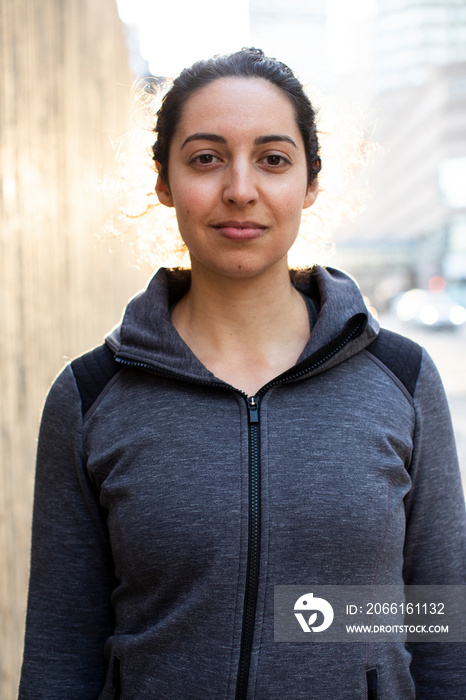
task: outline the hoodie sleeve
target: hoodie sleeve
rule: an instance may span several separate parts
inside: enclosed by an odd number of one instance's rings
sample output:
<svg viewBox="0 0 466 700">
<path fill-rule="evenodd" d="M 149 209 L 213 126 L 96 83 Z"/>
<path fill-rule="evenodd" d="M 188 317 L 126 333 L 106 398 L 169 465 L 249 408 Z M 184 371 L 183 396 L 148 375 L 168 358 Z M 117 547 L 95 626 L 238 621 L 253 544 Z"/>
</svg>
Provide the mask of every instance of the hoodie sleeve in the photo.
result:
<svg viewBox="0 0 466 700">
<path fill-rule="evenodd" d="M 99 503 L 97 492 L 87 477 L 82 448 L 82 419 L 80 398 L 71 368 L 67 366 L 54 384 L 47 399 L 42 418 L 38 448 L 33 517 L 31 563 L 24 654 L 18 700 L 73 700 L 98 698 L 104 684 L 106 664 L 104 653 L 105 640 L 112 634 L 114 624 L 110 598 L 113 585 L 113 568 L 104 512 Z"/>
<path fill-rule="evenodd" d="M 406 514 L 407 520 L 404 559 L 404 579 L 406 585 L 466 585 L 466 528 L 465 505 L 451 419 L 444 390 L 435 365 L 424 349 L 414 397 L 416 416 L 416 425 L 413 456 L 410 472 L 412 487 L 406 498 Z M 466 643 L 431 643 L 409 644 L 413 657 L 411 669 L 416 688 L 416 699 L 421 700 L 437 700 L 442 697 L 457 700 L 466 698 Z"/>
</svg>

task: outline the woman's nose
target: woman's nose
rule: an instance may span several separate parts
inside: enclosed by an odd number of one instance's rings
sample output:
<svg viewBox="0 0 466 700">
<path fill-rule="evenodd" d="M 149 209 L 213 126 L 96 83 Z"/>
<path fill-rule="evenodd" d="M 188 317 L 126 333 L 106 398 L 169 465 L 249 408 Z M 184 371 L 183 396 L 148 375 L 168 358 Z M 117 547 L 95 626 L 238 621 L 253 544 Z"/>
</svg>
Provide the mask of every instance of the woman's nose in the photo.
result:
<svg viewBox="0 0 466 700">
<path fill-rule="evenodd" d="M 233 204 L 242 207 L 254 203 L 258 198 L 256 175 L 253 170 L 252 166 L 248 163 L 234 164 L 226 171 L 223 193 L 223 198 L 226 203 Z"/>
</svg>

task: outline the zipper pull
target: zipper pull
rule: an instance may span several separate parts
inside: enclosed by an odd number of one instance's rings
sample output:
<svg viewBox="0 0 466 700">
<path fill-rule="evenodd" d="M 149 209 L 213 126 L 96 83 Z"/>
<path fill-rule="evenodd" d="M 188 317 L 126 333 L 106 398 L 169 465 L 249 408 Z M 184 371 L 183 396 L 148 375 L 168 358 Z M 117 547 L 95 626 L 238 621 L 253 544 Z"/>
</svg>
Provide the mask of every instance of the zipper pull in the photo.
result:
<svg viewBox="0 0 466 700">
<path fill-rule="evenodd" d="M 248 402 L 249 418 L 250 423 L 259 423 L 259 415 L 258 411 L 259 407 L 258 403 L 255 397 L 248 397 L 247 404 Z"/>
</svg>

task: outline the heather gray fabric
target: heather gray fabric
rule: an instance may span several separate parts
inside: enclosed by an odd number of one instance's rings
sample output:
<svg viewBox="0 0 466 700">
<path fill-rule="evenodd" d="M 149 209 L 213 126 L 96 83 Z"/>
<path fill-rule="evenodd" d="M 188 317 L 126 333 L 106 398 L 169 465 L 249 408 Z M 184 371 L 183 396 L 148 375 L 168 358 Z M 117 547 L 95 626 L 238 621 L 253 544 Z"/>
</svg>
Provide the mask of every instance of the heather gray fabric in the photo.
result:
<svg viewBox="0 0 466 700">
<path fill-rule="evenodd" d="M 170 700 L 235 699 L 241 638 L 248 540 L 248 413 L 245 395 L 214 377 L 189 350 L 170 322 L 169 307 L 176 301 L 167 272 L 161 269 L 143 294 L 130 301 L 122 325 L 106 339 L 120 360 L 146 365 L 134 368 L 123 364 L 83 419 L 78 391 L 70 365 L 66 367 L 51 389 L 44 412 L 39 440 L 26 639 L 20 693 L 21 700 L 159 699 Z M 463 700 L 466 696 L 465 645 L 341 644 L 297 644 L 273 642 L 273 585 L 360 584 L 466 584 L 466 531 L 464 503 L 449 413 L 440 379 L 429 357 L 424 353 L 414 396 L 366 349 L 379 332 L 377 322 L 369 316 L 355 283 L 339 271 L 317 268 L 298 287 L 314 299 L 320 314 L 299 362 L 301 369 L 320 356 L 317 366 L 294 378 L 288 373 L 263 393 L 260 406 L 261 492 L 261 536 L 260 575 L 248 690 L 249 700 L 353 700 L 367 698 L 366 670 L 378 668 L 378 700 Z M 361 319 L 368 322 L 339 350 L 333 340 Z M 321 351 L 327 344 L 334 351 L 326 360 Z"/>
</svg>

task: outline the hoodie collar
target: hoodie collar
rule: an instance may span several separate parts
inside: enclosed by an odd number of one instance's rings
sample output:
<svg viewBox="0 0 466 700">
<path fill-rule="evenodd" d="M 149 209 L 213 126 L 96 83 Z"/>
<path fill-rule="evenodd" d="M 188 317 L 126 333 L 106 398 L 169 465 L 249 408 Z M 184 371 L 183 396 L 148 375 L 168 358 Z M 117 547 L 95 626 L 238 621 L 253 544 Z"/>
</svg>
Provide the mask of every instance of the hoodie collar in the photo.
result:
<svg viewBox="0 0 466 700">
<path fill-rule="evenodd" d="M 306 295 L 314 299 L 318 309 L 318 319 L 313 329 L 309 340 L 300 358 L 299 362 L 317 353 L 321 353 L 322 349 L 333 344 L 336 338 L 345 338 L 345 329 L 349 330 L 358 324 L 362 324 L 362 330 L 328 361 L 321 365 L 321 369 L 337 364 L 363 349 L 373 341 L 380 331 L 380 327 L 376 319 L 369 313 L 357 283 L 348 275 L 337 269 L 326 267 L 317 266 L 303 273 L 298 273 L 294 282 L 295 286 Z"/>
<path fill-rule="evenodd" d="M 129 302 L 121 324 L 107 336 L 106 341 L 116 354 L 116 359 L 128 363 L 146 366 L 156 371 L 182 376 L 189 380 L 221 383 L 218 379 L 201 363 L 182 339 L 171 322 L 170 307 L 186 293 L 190 283 L 190 270 L 170 270 L 160 268 L 144 291 L 138 294 Z M 317 266 L 309 270 L 301 272 L 292 271 L 292 281 L 299 291 L 313 299 L 319 312 L 317 321 L 304 350 L 298 361 L 298 366 L 305 366 L 306 361 L 315 356 L 325 357 L 324 349 L 334 345 L 334 352 L 312 371 L 321 371 L 357 353 L 373 341 L 379 332 L 378 322 L 369 314 L 357 284 L 348 276 L 339 270 Z M 357 325 L 359 329 L 352 339 L 336 350 L 335 339 L 342 337 Z"/>
</svg>

